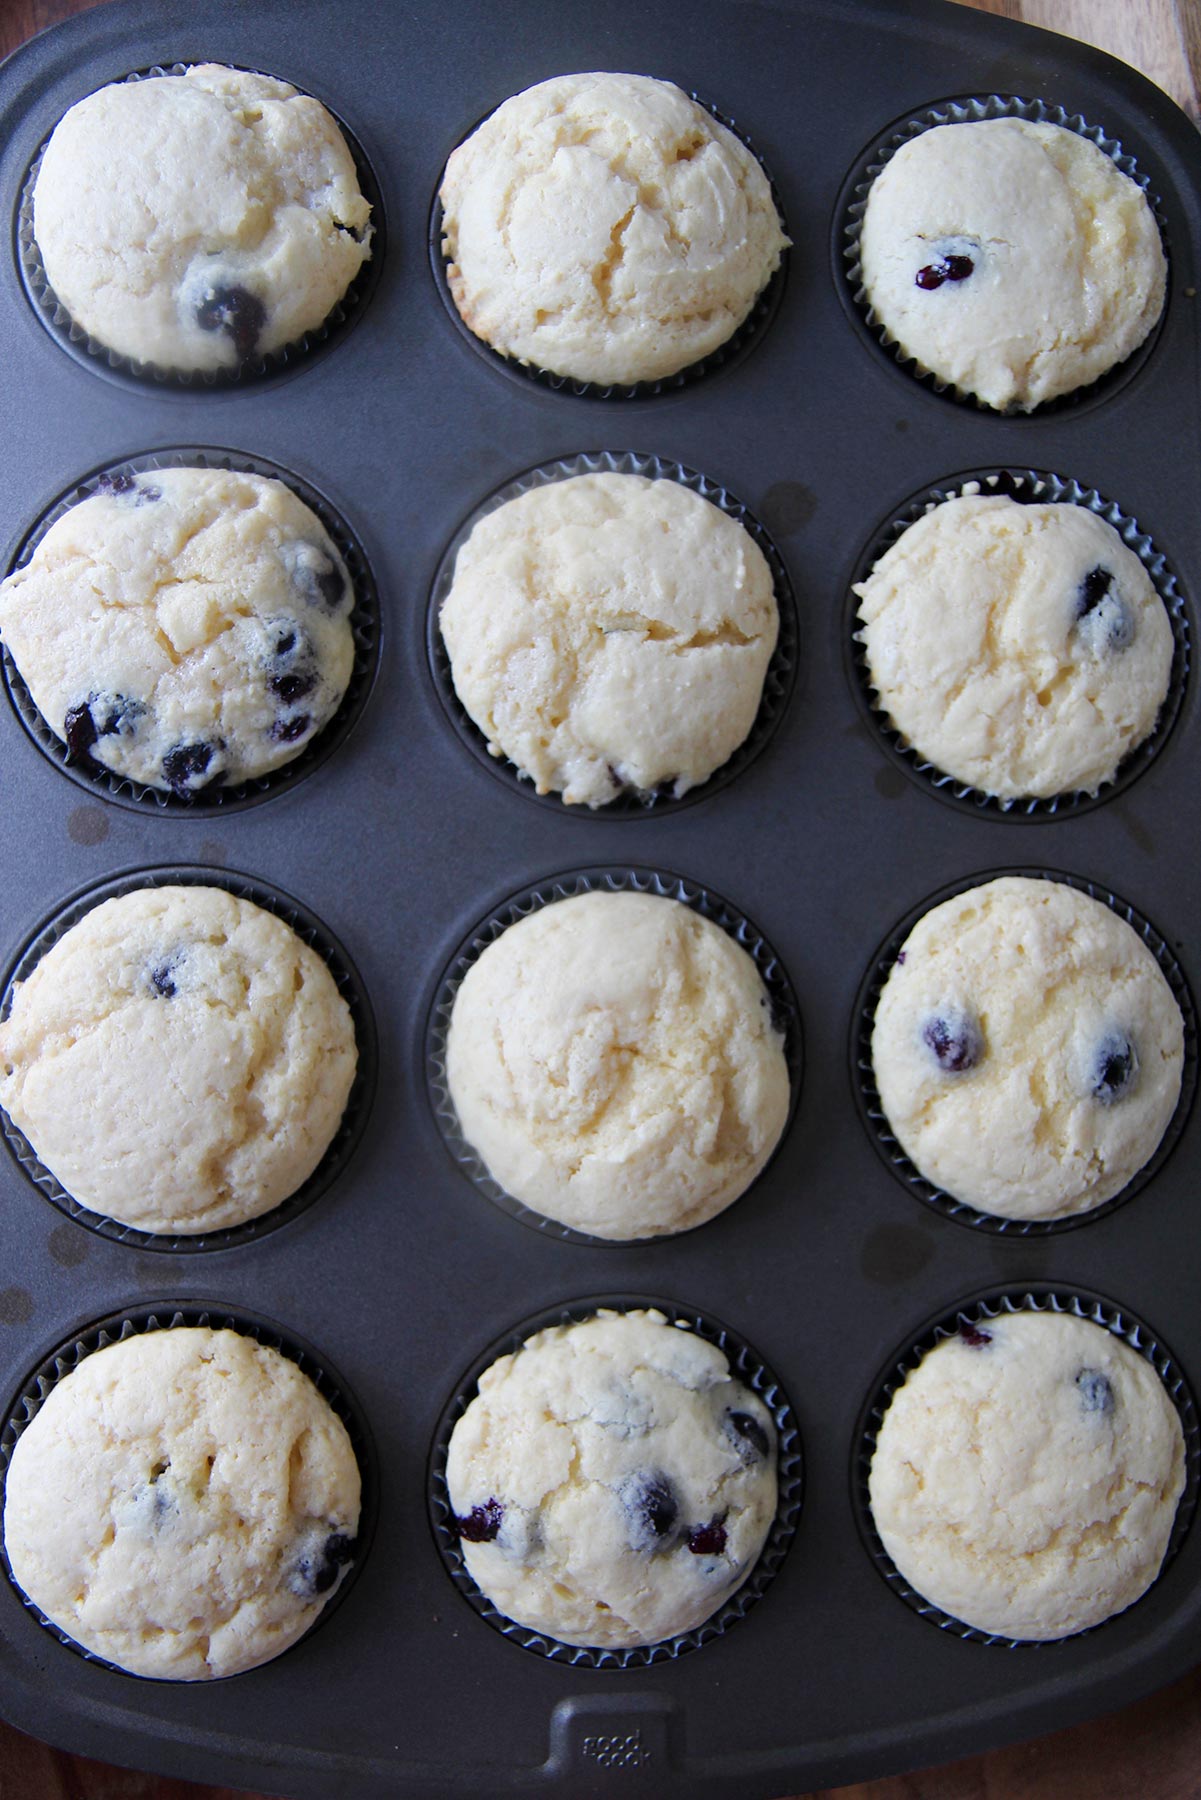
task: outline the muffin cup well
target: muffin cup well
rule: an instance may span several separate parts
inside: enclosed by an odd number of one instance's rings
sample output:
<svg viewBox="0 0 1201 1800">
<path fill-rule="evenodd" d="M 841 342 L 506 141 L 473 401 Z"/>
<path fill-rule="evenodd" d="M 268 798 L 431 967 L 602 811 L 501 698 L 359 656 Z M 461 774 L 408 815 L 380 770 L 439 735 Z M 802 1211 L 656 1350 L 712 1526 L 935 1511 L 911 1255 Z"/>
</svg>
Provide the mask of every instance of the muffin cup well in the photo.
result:
<svg viewBox="0 0 1201 1800">
<path fill-rule="evenodd" d="M 564 458 L 527 470 L 490 494 L 461 524 L 442 555 L 432 584 L 426 624 L 427 658 L 440 703 L 454 730 L 479 763 L 503 781 L 514 792 L 573 817 L 638 818 L 674 812 L 724 788 L 758 757 L 778 728 L 794 688 L 799 658 L 799 626 L 795 599 L 785 564 L 764 526 L 730 491 L 698 472 L 664 458 L 631 451 L 620 453 L 601 451 Z M 491 755 L 483 733 L 465 709 L 455 689 L 450 659 L 440 629 L 440 612 L 453 583 L 457 557 L 477 523 L 503 505 L 528 492 L 575 477 L 602 473 L 632 474 L 651 479 L 670 479 L 710 502 L 747 531 L 768 562 L 779 619 L 779 636 L 766 672 L 758 711 L 747 737 L 710 776 L 677 799 L 654 790 L 644 793 L 621 792 L 605 805 L 567 804 L 559 792 L 537 794 L 531 778 L 507 757 Z"/>
<path fill-rule="evenodd" d="M 803 1496 L 803 1462 L 799 1425 L 788 1398 L 773 1370 L 749 1343 L 713 1317 L 663 1299 L 623 1293 L 586 1298 L 549 1308 L 513 1328 L 475 1359 L 442 1412 L 436 1428 L 429 1461 L 427 1494 L 432 1532 L 442 1561 L 460 1594 L 480 1617 L 511 1641 L 550 1660 L 576 1668 L 630 1670 L 677 1658 L 722 1635 L 760 1599 L 781 1566 L 796 1529 Z M 731 1375 L 755 1392 L 771 1414 L 777 1435 L 777 1509 L 761 1554 L 747 1579 L 713 1615 L 693 1630 L 652 1644 L 628 1648 L 580 1647 L 520 1625 L 499 1612 L 476 1585 L 466 1568 L 446 1484 L 446 1465 L 450 1436 L 477 1390 L 478 1379 L 497 1358 L 515 1351 L 531 1336 L 544 1329 L 583 1321 L 603 1309 L 621 1312 L 656 1308 L 672 1323 L 683 1323 L 726 1355 Z"/>
<path fill-rule="evenodd" d="M 874 955 L 856 996 L 850 1052 L 852 1087 L 857 1109 L 871 1142 L 883 1162 L 910 1194 L 944 1216 L 984 1233 L 1015 1239 L 1049 1236 L 1085 1227 L 1111 1214 L 1142 1190 L 1167 1160 L 1184 1130 L 1195 1097 L 1198 1069 L 1198 1027 L 1195 1006 L 1184 972 L 1166 941 L 1149 921 L 1110 890 L 1083 878 L 1044 868 L 1020 867 L 987 871 L 961 879 L 938 890 L 905 915 Z M 1180 1094 L 1171 1119 L 1154 1153 L 1117 1195 L 1095 1207 L 1058 1219 L 1016 1219 L 981 1212 L 937 1187 L 922 1175 L 895 1138 L 881 1101 L 875 1077 L 871 1048 L 877 1003 L 902 946 L 916 923 L 938 904 L 1001 876 L 1019 876 L 1058 882 L 1103 903 L 1130 926 L 1153 955 L 1179 1007 L 1184 1024 L 1184 1053 Z"/>
<path fill-rule="evenodd" d="M 197 865 L 178 865 L 131 871 L 82 890 L 40 925 L 18 953 L 0 985 L 0 1020 L 11 1013 L 15 984 L 28 978 L 40 960 L 70 928 L 103 901 L 146 889 L 177 885 L 214 887 L 251 902 L 284 921 L 325 962 L 351 1014 L 358 1056 L 356 1073 L 339 1126 L 318 1166 L 304 1183 L 275 1208 L 239 1225 L 193 1235 L 148 1232 L 80 1205 L 41 1161 L 24 1135 L 0 1107 L 0 1134 L 14 1160 L 39 1193 L 80 1225 L 106 1239 L 144 1251 L 159 1251 L 173 1255 L 234 1248 L 261 1239 L 304 1213 L 343 1174 L 364 1132 L 375 1091 L 378 1061 L 374 1017 L 360 975 L 339 941 L 315 915 L 290 895 L 252 876 Z"/>
<path fill-rule="evenodd" d="M 717 893 L 674 874 L 647 868 L 602 866 L 569 871 L 520 890 L 485 915 L 453 953 L 438 981 L 426 1018 L 424 1053 L 428 1096 L 436 1127 L 453 1162 L 481 1193 L 515 1219 L 547 1235 L 573 1243 L 616 1248 L 670 1242 L 684 1233 L 664 1234 L 646 1239 L 610 1239 L 593 1236 L 538 1213 L 500 1187 L 462 1132 L 446 1078 L 446 1046 L 455 999 L 468 970 L 510 925 L 550 904 L 589 892 L 633 892 L 655 895 L 682 902 L 726 932 L 751 957 L 767 992 L 774 1026 L 783 1033 L 790 1092 L 788 1114 L 778 1143 L 763 1170 L 732 1205 L 743 1204 L 775 1157 L 790 1128 L 799 1096 L 804 1067 L 800 1012 L 792 985 L 775 951 L 752 922 Z"/>
<path fill-rule="evenodd" d="M 370 257 L 322 323 L 278 350 L 248 357 L 234 367 L 203 370 L 183 370 L 138 360 L 112 350 L 76 323 L 51 287 L 34 234 L 33 221 L 34 190 L 49 136 L 41 143 L 24 177 L 15 225 L 15 257 L 24 291 L 40 322 L 59 345 L 81 365 L 134 382 L 202 391 L 221 390 L 295 369 L 314 354 L 341 338 L 361 313 L 377 283 L 386 243 L 386 226 L 380 186 L 363 149 L 342 119 L 322 100 L 338 128 L 352 157 L 361 193 L 371 208 L 372 247 Z M 123 78 L 129 82 L 165 76 L 183 76 L 194 63 L 180 62 L 137 69 Z"/>
<path fill-rule="evenodd" d="M 1065 1638 L 1050 1640 L 1017 1639 L 981 1631 L 947 1614 L 913 1589 L 888 1556 L 876 1528 L 870 1504 L 869 1475 L 881 1423 L 893 1396 L 926 1354 L 965 1325 L 978 1327 L 1005 1313 L 1046 1312 L 1069 1314 L 1105 1328 L 1144 1358 L 1156 1370 L 1180 1418 L 1185 1446 L 1185 1487 L 1179 1500 L 1169 1541 L 1156 1582 L 1160 1580 L 1182 1544 L 1193 1519 L 1201 1480 L 1201 1430 L 1192 1393 L 1176 1360 L 1148 1326 L 1126 1308 L 1081 1287 L 1039 1283 L 1020 1288 L 994 1288 L 972 1296 L 928 1323 L 892 1359 L 878 1378 L 856 1426 L 851 1469 L 852 1502 L 861 1539 L 873 1563 L 889 1586 L 908 1606 L 949 1635 L 978 1643 L 1025 1651 L 1059 1649 L 1107 1626 L 1111 1619 Z"/>
<path fill-rule="evenodd" d="M 785 247 L 776 270 L 756 298 L 750 312 L 733 334 L 707 356 L 667 377 L 630 383 L 598 383 L 552 373 L 495 349 L 472 331 L 458 311 L 448 282 L 440 188 L 448 157 L 443 158 L 431 204 L 428 228 L 428 254 L 435 285 L 449 319 L 462 338 L 488 364 L 521 383 L 531 382 L 554 392 L 601 400 L 641 399 L 675 392 L 712 374 L 739 364 L 761 339 L 778 312 L 786 284 L 789 250 Z M 739 125 L 698 92 L 689 89 L 687 96 L 736 137 L 758 162 L 768 182 L 777 216 L 788 233 L 779 191 L 757 148 Z M 467 141 L 492 114 L 494 108 L 473 123 L 452 149 Z"/>
<path fill-rule="evenodd" d="M 218 808 L 227 813 L 255 805 L 299 781 L 320 767 L 349 736 L 368 700 L 377 674 L 382 626 L 378 595 L 369 563 L 359 541 L 334 507 L 305 480 L 265 458 L 205 446 L 184 446 L 144 453 L 103 465 L 61 494 L 22 538 L 6 570 L 6 575 L 26 565 L 52 526 L 78 504 L 96 494 L 106 478 L 149 473 L 161 469 L 198 468 L 262 476 L 284 484 L 312 510 L 339 551 L 350 578 L 355 598 L 350 618 L 355 656 L 348 686 L 336 714 L 296 757 L 263 776 L 227 786 L 218 782 L 185 796 L 144 784 L 109 769 L 89 758 L 73 761 L 67 746 L 41 715 L 7 646 L 0 642 L 0 670 L 9 699 L 28 736 L 49 761 L 78 786 L 124 806 L 173 818 L 211 816 Z"/>
<path fill-rule="evenodd" d="M 1188 607 L 1170 566 L 1135 520 L 1092 488 L 1053 473 L 1010 467 L 992 467 L 963 474 L 924 490 L 905 503 L 875 532 L 847 584 L 844 643 L 850 682 L 860 710 L 893 763 L 926 790 L 963 811 L 1012 820 L 1063 818 L 1086 812 L 1125 791 L 1163 749 L 1179 716 L 1190 671 L 1192 632 Z M 853 592 L 910 526 L 946 500 L 973 494 L 1008 497 L 1020 502 L 1073 504 L 1084 507 L 1112 527 L 1143 565 L 1167 612 L 1175 643 L 1168 689 L 1151 733 L 1124 757 L 1113 778 L 1095 792 L 1071 791 L 1044 798 L 1001 799 L 949 775 L 924 758 L 892 724 L 873 685 L 866 651 L 859 639 L 859 597 Z"/>
<path fill-rule="evenodd" d="M 893 123 L 861 156 L 844 183 L 834 210 L 831 251 L 836 291 L 859 334 L 888 362 L 946 399 L 996 417 L 1041 418 L 1108 397 L 1137 374 L 1151 354 L 1161 330 L 1170 299 L 1171 261 L 1167 224 L 1158 198 L 1150 191 L 1149 180 L 1116 138 L 1052 102 L 1009 95 L 990 94 L 955 97 Z M 1168 265 L 1168 286 L 1160 318 L 1131 354 L 1090 383 L 1032 408 L 996 408 L 919 367 L 917 359 L 905 352 L 871 308 L 863 284 L 860 250 L 862 224 L 870 187 L 894 154 L 907 142 L 933 127 L 1011 117 L 1070 129 L 1097 146 L 1143 190 L 1158 225 Z"/>
<path fill-rule="evenodd" d="M 140 1304 L 95 1321 L 54 1350 L 32 1372 L 10 1404 L 0 1431 L 0 1510 L 13 1452 L 19 1439 L 56 1384 L 95 1351 L 137 1335 L 179 1327 L 230 1329 L 281 1353 L 300 1368 L 335 1413 L 348 1433 L 360 1474 L 361 1504 L 353 1561 L 317 1617 L 296 1643 L 303 1643 L 343 1604 L 370 1550 L 378 1516 L 378 1489 L 373 1442 L 363 1413 L 341 1376 L 311 1345 L 273 1320 L 208 1301 L 168 1300 L 154 1305 Z M 9 1562 L 6 1546 L 0 1543 L 0 1565 L 24 1607 L 48 1633 L 81 1658 L 133 1681 L 158 1680 L 122 1668 L 83 1646 L 48 1618 L 18 1584 Z"/>
</svg>

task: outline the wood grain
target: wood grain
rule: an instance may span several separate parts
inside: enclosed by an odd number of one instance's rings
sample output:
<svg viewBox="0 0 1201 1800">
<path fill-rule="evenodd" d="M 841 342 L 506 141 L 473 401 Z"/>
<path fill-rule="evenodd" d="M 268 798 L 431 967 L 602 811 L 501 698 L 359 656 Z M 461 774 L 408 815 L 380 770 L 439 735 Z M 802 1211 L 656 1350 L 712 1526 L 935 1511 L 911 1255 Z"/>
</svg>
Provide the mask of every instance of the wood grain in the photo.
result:
<svg viewBox="0 0 1201 1800">
<path fill-rule="evenodd" d="M 1196 122 L 1201 123 L 1201 0 L 956 0 L 960 4 L 1054 30 L 1101 48 L 1134 66 L 1164 89 Z"/>
<path fill-rule="evenodd" d="M 837 1789 L 839 1800 L 1201 1800 L 1201 1667 L 1174 1686 L 1109 1718 L 932 1770 Z M 959 3 L 1056 30 L 1103 48 L 1141 69 L 1201 124 L 1201 0 L 955 0 Z M 0 1723 L 0 1800 L 239 1800 L 271 1800 L 268 1796 L 142 1774 L 54 1750 Z M 0 54 L 7 54 L 35 32 L 106 0 L 0 0 Z M 794 1800 L 829 1800 L 833 1789 Z"/>
</svg>

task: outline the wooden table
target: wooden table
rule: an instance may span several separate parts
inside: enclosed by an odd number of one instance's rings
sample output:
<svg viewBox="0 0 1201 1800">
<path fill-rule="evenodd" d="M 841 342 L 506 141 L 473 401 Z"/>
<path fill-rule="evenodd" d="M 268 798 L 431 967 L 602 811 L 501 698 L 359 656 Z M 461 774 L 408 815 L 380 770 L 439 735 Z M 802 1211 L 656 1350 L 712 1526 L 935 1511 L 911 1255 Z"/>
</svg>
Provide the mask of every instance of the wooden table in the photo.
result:
<svg viewBox="0 0 1201 1800">
<path fill-rule="evenodd" d="M 1201 1800 L 1201 1667 L 1169 1689 L 1110 1717 L 1028 1743 L 919 1773 L 837 1789 L 841 1800 L 1092 1800 Z M 1201 0 L 956 0 L 961 4 L 1068 33 L 1117 54 L 1153 78 L 1201 125 Z M 0 1723 L 0 1800 L 234 1800 L 235 1791 L 124 1770 L 49 1748 Z M 5 55 L 35 32 L 108 0 L 0 0 L 0 55 Z M 817 1793 L 796 1800 L 824 1800 Z"/>
</svg>

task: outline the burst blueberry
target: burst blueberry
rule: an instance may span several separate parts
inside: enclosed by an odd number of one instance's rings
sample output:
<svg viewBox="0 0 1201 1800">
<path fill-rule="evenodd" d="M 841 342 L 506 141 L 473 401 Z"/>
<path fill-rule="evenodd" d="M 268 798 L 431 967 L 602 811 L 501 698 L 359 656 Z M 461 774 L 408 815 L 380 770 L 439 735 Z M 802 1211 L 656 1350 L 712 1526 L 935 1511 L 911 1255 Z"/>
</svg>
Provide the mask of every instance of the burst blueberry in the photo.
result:
<svg viewBox="0 0 1201 1800">
<path fill-rule="evenodd" d="M 1078 587 L 1075 602 L 1078 634 L 1094 655 L 1103 656 L 1124 650 L 1132 643 L 1135 635 L 1135 621 L 1132 611 L 1115 586 L 1112 572 L 1100 565 L 1087 573 Z"/>
<path fill-rule="evenodd" d="M 943 1072 L 949 1074 L 965 1073 L 978 1065 L 984 1054 L 983 1038 L 978 1025 L 967 1013 L 957 1009 L 949 1009 L 927 1020 L 921 1028 L 921 1039 Z"/>
<path fill-rule="evenodd" d="M 316 1597 L 329 1591 L 337 1581 L 340 1570 L 354 1558 L 356 1541 L 344 1533 L 336 1532 L 327 1536 L 319 1550 L 303 1552 L 290 1573 L 288 1585 L 292 1591 L 303 1597 Z"/>
<path fill-rule="evenodd" d="M 197 306 L 195 315 L 197 323 L 203 331 L 223 331 L 232 339 L 239 360 L 245 360 L 253 354 L 266 319 L 266 309 L 258 298 L 242 287 L 211 287 Z"/>
<path fill-rule="evenodd" d="M 1131 1086 L 1138 1071 L 1138 1059 L 1134 1045 L 1124 1032 L 1114 1031 L 1107 1034 L 1098 1045 L 1094 1065 L 1092 1093 L 1103 1104 L 1108 1105 L 1123 1097 Z"/>
<path fill-rule="evenodd" d="M 727 1514 L 723 1513 L 705 1525 L 695 1527 L 690 1530 L 687 1539 L 688 1550 L 695 1555 L 715 1556 L 723 1553 L 727 1543 L 727 1534 L 724 1521 Z"/>
<path fill-rule="evenodd" d="M 1113 1411 L 1116 1403 L 1112 1384 L 1104 1373 L 1096 1369 L 1082 1368 L 1075 1378 L 1075 1384 L 1079 1392 L 1081 1407 L 1087 1414 L 1108 1414 Z"/>
<path fill-rule="evenodd" d="M 674 1488 L 667 1476 L 659 1470 L 633 1475 L 622 1488 L 622 1499 L 633 1524 L 634 1548 L 654 1550 L 674 1532 L 679 1516 L 679 1502 Z"/>
<path fill-rule="evenodd" d="M 213 758 L 214 746 L 204 741 L 176 746 L 165 754 L 162 761 L 163 776 L 171 790 L 179 797 L 184 797 L 205 784 L 205 777 Z"/>
<path fill-rule="evenodd" d="M 177 958 L 169 958 L 162 963 L 151 968 L 149 972 L 149 983 L 156 996 L 163 998 L 174 998 L 179 990 L 173 975 L 177 964 Z"/>
<path fill-rule="evenodd" d="M 290 743 L 297 741 L 310 729 L 312 722 L 310 715 L 302 713 L 290 719 L 276 719 L 271 726 L 269 735 L 275 742 Z"/>
<path fill-rule="evenodd" d="M 504 1516 L 504 1507 L 495 1497 L 491 1497 L 482 1504 L 473 1508 L 466 1516 L 452 1515 L 455 1527 L 461 1539 L 474 1543 L 493 1542 L 499 1533 Z"/>
<path fill-rule="evenodd" d="M 769 1451 L 769 1439 L 763 1424 L 751 1414 L 741 1411 L 730 1410 L 725 1414 L 723 1422 L 728 1434 L 734 1439 L 741 1455 L 750 1460 L 766 1458 Z"/>
</svg>

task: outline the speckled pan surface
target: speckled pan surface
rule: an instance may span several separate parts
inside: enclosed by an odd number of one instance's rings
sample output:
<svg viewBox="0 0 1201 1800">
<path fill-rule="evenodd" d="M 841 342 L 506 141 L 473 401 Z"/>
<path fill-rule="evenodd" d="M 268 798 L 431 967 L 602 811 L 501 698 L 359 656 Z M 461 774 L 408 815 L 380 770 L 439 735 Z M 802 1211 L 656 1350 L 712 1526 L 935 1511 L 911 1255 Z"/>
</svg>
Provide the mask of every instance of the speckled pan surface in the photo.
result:
<svg viewBox="0 0 1201 1800">
<path fill-rule="evenodd" d="M 338 1369 L 373 1436 L 381 1514 L 368 1564 L 323 1628 L 271 1665 L 201 1690 L 138 1681 L 85 1661 L 50 1637 L 0 1582 L 0 1710 L 26 1731 L 112 1760 L 299 1796 L 645 1795 L 764 1800 L 945 1759 L 1109 1710 L 1193 1665 L 1201 1622 L 1201 1531 L 1192 1530 L 1160 1583 L 1133 1610 L 1080 1640 L 1019 1655 L 943 1633 L 888 1591 L 860 1541 L 853 1494 L 856 1424 L 898 1347 L 975 1293 L 1044 1284 L 1097 1294 L 1148 1322 L 1195 1387 L 1201 1379 L 1195 1112 L 1170 1157 L 1129 1205 L 1061 1237 L 985 1237 L 920 1205 L 884 1167 L 856 1112 L 851 1073 L 855 999 L 875 951 L 908 912 L 947 885 L 1017 867 L 1072 874 L 1120 895 L 1163 934 L 1195 989 L 1201 981 L 1201 871 L 1193 847 L 1200 734 L 1195 670 L 1164 750 L 1127 789 L 1074 817 L 1000 817 L 945 804 L 892 761 L 855 699 L 844 602 L 865 548 L 915 492 L 977 469 L 1052 470 L 1112 498 L 1169 559 L 1191 615 L 1201 571 L 1197 254 L 1201 217 L 1196 131 L 1148 83 L 1079 45 L 933 0 L 694 0 L 688 10 L 649 0 L 462 0 L 449 17 L 433 0 L 257 0 L 115 0 L 30 43 L 0 70 L 0 184 L 12 222 L 27 165 L 60 113 L 91 89 L 157 63 L 213 59 L 271 72 L 320 97 L 349 127 L 377 176 L 387 216 L 385 260 L 366 306 L 321 352 L 277 375 L 221 390 L 174 391 L 66 354 L 27 302 L 11 238 L 0 263 L 0 552 L 6 562 L 45 507 L 93 469 L 179 443 L 268 458 L 321 493 L 359 539 L 381 597 L 380 671 L 354 729 L 318 770 L 248 810 L 134 811 L 63 778 L 0 703 L 0 959 L 6 969 L 39 922 L 83 888 L 139 868 L 189 863 L 236 871 L 296 896 L 341 942 L 360 973 L 380 1032 L 378 1096 L 355 1156 L 314 1206 L 262 1240 L 198 1254 L 156 1254 L 94 1235 L 47 1203 L 5 1153 L 0 1163 L 0 1384 L 5 1408 L 45 1356 L 90 1322 L 120 1310 L 188 1300 L 280 1321 Z M 596 865 L 652 867 L 710 886 L 758 924 L 780 956 L 799 1000 L 807 1057 L 798 1110 L 775 1161 L 739 1204 L 688 1237 L 628 1248 L 570 1243 L 530 1230 L 486 1201 L 446 1157 L 425 1092 L 423 1031 L 446 960 L 478 920 L 523 888 Z M 684 1657 L 624 1671 L 530 1656 L 476 1616 L 449 1579 L 428 1526 L 427 1467 L 437 1423 L 465 1369 L 522 1320 L 593 1295 L 658 1298 L 722 1321 L 769 1360 L 796 1410 L 805 1461 L 805 1502 L 785 1561 L 746 1620 Z M 798 599 L 799 675 L 778 730 L 755 761 L 687 809 L 608 818 L 537 806 L 478 766 L 447 721 L 426 662 L 428 592 L 447 541 L 484 497 L 528 468 L 599 450 L 663 456 L 729 487 L 774 536 Z M 600 401 L 517 378 L 474 353 L 446 315 L 426 254 L 429 211 L 446 154 L 480 117 L 511 93 L 563 70 L 650 72 L 694 90 L 747 132 L 774 178 L 794 246 L 777 315 L 745 357 L 665 395 Z M 1136 372 L 1043 417 L 994 418 L 921 385 L 871 338 L 844 289 L 840 196 L 875 144 L 933 105 L 992 92 L 1042 98 L 1101 127 L 1137 159 L 1167 219 L 1171 271 L 1165 324 Z"/>
</svg>

